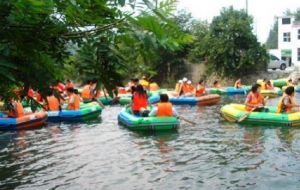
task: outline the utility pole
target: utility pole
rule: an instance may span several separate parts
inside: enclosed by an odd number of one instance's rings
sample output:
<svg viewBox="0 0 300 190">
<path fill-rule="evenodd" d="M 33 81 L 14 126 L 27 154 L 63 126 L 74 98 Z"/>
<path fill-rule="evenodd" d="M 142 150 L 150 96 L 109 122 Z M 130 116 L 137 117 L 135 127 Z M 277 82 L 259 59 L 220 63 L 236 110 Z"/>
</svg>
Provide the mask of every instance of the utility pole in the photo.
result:
<svg viewBox="0 0 300 190">
<path fill-rule="evenodd" d="M 246 0 L 246 12 L 248 15 L 248 0 Z"/>
</svg>

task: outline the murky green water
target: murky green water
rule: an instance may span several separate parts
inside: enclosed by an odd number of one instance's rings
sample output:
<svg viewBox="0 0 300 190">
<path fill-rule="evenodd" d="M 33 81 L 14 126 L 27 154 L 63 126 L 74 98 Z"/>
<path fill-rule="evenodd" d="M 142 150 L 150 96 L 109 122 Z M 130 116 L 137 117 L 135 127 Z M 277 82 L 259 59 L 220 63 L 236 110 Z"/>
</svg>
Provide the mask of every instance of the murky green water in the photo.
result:
<svg viewBox="0 0 300 190">
<path fill-rule="evenodd" d="M 296 189 L 300 189 L 300 128 L 284 128 L 243 126 L 229 123 L 220 118 L 219 111 L 221 105 L 211 107 L 178 107 L 178 113 L 200 124 L 195 127 L 183 123 L 177 132 L 154 134 L 142 134 L 130 131 L 117 125 L 117 114 L 122 107 L 107 107 L 102 114 L 102 122 L 88 125 L 55 125 L 37 130 L 13 132 L 0 132 L 0 189 L 73 189 L 195 189 Z M 245 97 L 223 97 L 222 105 L 232 101 L 243 102 Z M 268 103 L 275 105 L 278 99 L 272 99 Z"/>
</svg>

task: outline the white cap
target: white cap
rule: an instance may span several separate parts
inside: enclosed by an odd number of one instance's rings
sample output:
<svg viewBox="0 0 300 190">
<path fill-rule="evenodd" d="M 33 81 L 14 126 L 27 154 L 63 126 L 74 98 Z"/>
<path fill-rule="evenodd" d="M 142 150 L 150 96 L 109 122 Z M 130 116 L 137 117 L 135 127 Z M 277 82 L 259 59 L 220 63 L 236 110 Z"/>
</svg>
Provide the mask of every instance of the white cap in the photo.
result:
<svg viewBox="0 0 300 190">
<path fill-rule="evenodd" d="M 182 80 L 183 82 L 187 82 L 188 80 L 185 76 Z"/>
<path fill-rule="evenodd" d="M 187 84 L 191 84 L 193 83 L 189 80 L 188 79 Z"/>
<path fill-rule="evenodd" d="M 178 83 L 182 83 L 184 81 L 180 80 L 179 79 Z"/>
</svg>

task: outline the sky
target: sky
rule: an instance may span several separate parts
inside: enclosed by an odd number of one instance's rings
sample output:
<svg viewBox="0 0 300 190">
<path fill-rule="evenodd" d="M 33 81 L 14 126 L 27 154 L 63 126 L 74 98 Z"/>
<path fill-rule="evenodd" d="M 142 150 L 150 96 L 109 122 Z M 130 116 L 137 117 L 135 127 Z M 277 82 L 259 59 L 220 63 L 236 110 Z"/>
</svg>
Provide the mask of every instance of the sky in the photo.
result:
<svg viewBox="0 0 300 190">
<path fill-rule="evenodd" d="M 271 28 L 274 23 L 274 16 L 282 16 L 284 12 L 288 9 L 295 11 L 299 7 L 300 9 L 300 0 L 248 0 L 248 13 L 254 17 L 254 28 L 253 32 L 257 35 L 258 39 L 261 43 L 265 43 L 268 37 L 269 32 Z M 203 20 L 208 20 L 210 23 L 214 16 L 218 16 L 220 11 L 224 7 L 228 7 L 232 5 L 235 9 L 246 9 L 246 0 L 179 0 L 177 8 L 178 10 L 185 9 L 192 13 L 193 17 Z"/>
</svg>

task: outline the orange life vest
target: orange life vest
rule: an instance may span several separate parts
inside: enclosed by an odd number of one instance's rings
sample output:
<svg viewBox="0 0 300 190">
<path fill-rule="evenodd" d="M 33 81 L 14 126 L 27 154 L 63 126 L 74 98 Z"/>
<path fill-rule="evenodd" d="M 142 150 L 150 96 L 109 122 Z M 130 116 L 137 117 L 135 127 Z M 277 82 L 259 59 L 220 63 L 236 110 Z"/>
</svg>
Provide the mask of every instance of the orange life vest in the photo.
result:
<svg viewBox="0 0 300 190">
<path fill-rule="evenodd" d="M 48 96 L 47 98 L 48 106 L 48 110 L 51 111 L 58 111 L 59 109 L 60 104 L 58 99 L 53 95 L 52 96 Z"/>
<path fill-rule="evenodd" d="M 182 89 L 183 93 L 192 93 L 194 89 L 195 88 L 191 85 L 187 84 L 183 84 Z"/>
<path fill-rule="evenodd" d="M 196 92 L 196 96 L 200 96 L 204 94 L 205 94 L 206 90 L 205 92 L 205 87 L 200 85 L 198 85 L 197 88 Z"/>
<path fill-rule="evenodd" d="M 94 97 L 91 96 L 90 89 L 90 85 L 88 84 L 84 86 L 81 93 L 81 97 L 84 99 L 90 99 Z"/>
<path fill-rule="evenodd" d="M 154 83 L 150 83 L 149 86 L 149 90 L 151 91 L 155 91 L 159 90 L 159 87 L 157 83 L 153 82 Z"/>
<path fill-rule="evenodd" d="M 247 100 L 251 99 L 250 100 L 250 101 L 246 103 L 254 105 L 258 105 L 262 103 L 263 103 L 263 99 L 261 94 L 257 93 L 258 94 L 252 94 L 254 93 L 250 92 L 247 97 Z M 246 105 L 246 109 L 247 111 L 251 111 L 253 108 L 252 106 Z"/>
<path fill-rule="evenodd" d="M 14 107 L 14 111 L 9 111 L 8 113 L 8 117 L 14 117 L 16 118 L 24 116 L 24 112 L 22 104 L 19 102 L 15 102 Z"/>
<path fill-rule="evenodd" d="M 133 95 L 132 108 L 133 111 L 138 111 L 142 108 L 145 108 L 146 109 L 148 105 L 148 100 L 146 95 L 141 95 L 135 92 Z"/>
<path fill-rule="evenodd" d="M 71 110 L 76 110 L 80 109 L 80 97 L 78 95 L 74 94 L 70 96 L 69 101 L 73 98 L 72 97 L 74 98 L 74 102 L 72 103 L 69 102 L 68 105 L 68 109 Z"/>
<path fill-rule="evenodd" d="M 173 116 L 172 104 L 169 102 L 165 102 L 163 103 L 161 102 L 157 104 L 157 112 L 156 116 L 159 117 L 169 117 Z"/>
<path fill-rule="evenodd" d="M 283 102 L 286 97 L 290 98 L 289 99 L 289 103 L 293 105 L 295 105 L 295 103 L 292 97 L 291 97 L 287 95 L 283 95 L 280 100 L 277 107 L 277 112 L 280 113 L 284 113 L 282 112 L 289 113 L 292 111 L 292 106 L 288 106 L 284 105 L 284 103 Z"/>
</svg>

